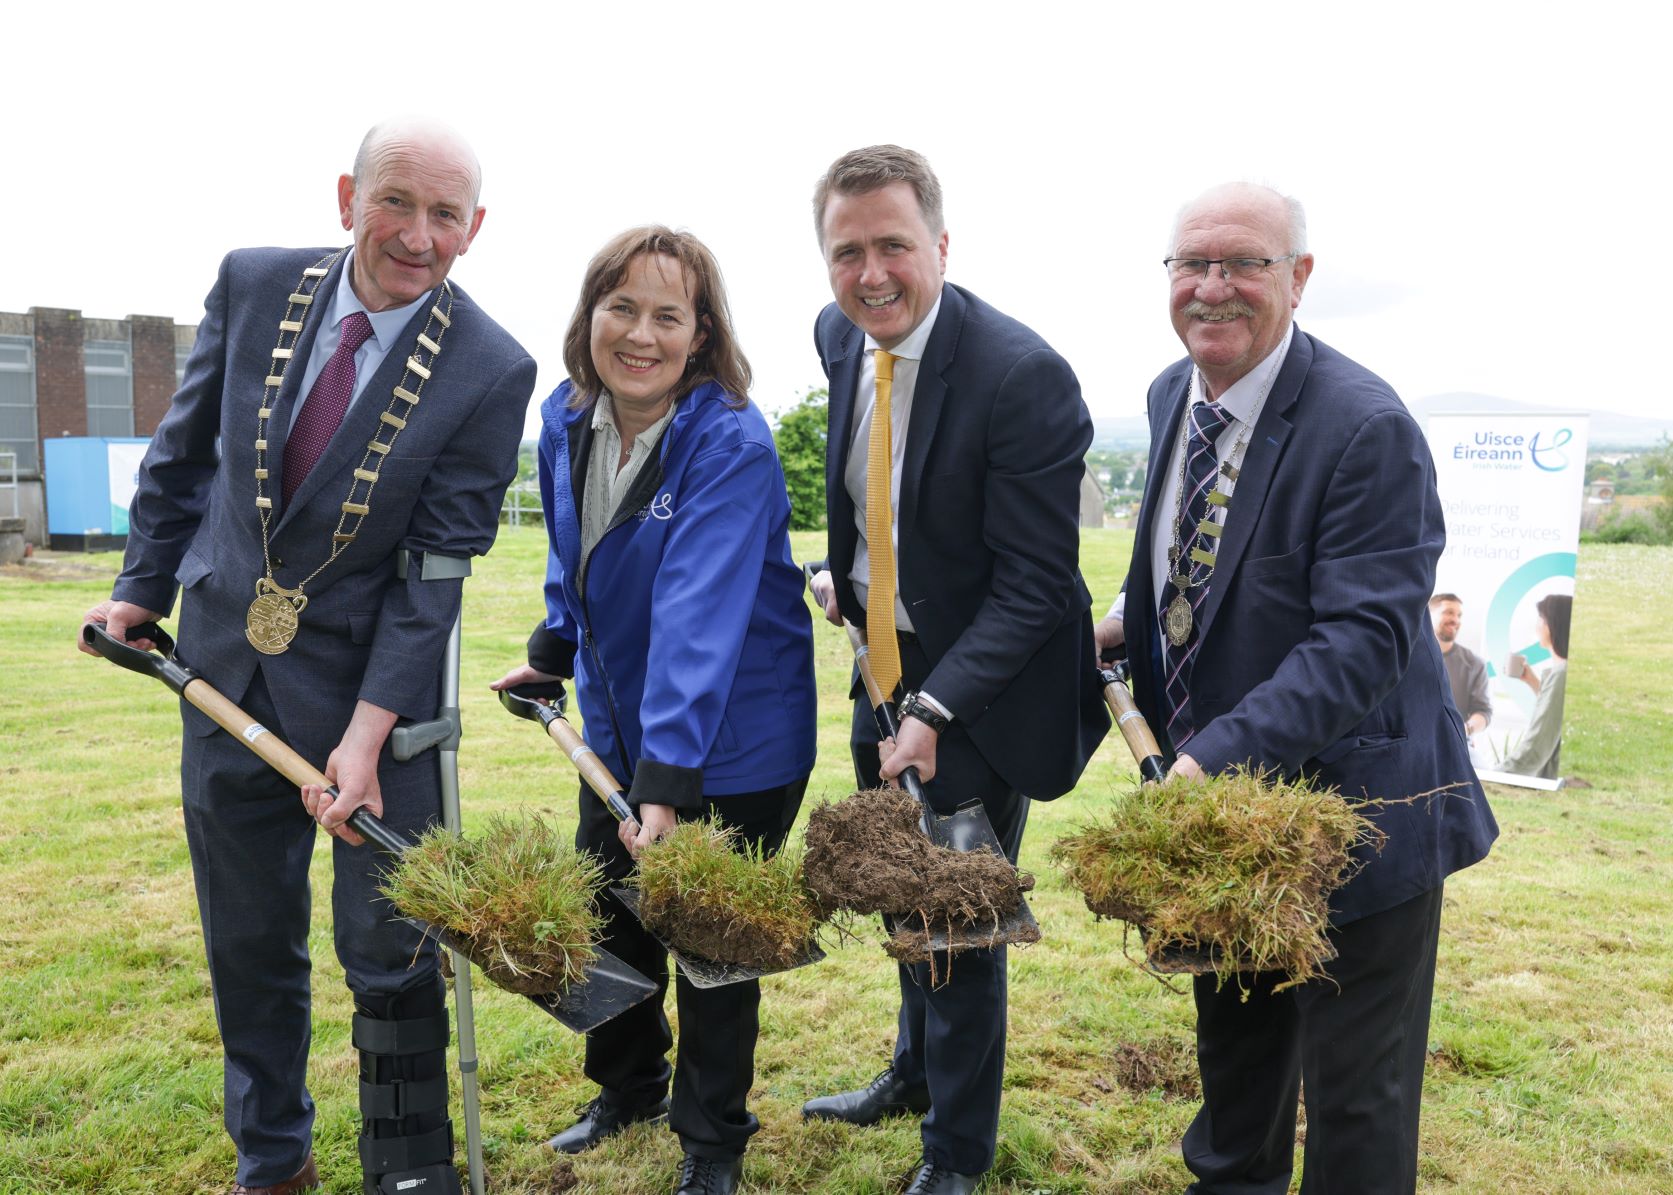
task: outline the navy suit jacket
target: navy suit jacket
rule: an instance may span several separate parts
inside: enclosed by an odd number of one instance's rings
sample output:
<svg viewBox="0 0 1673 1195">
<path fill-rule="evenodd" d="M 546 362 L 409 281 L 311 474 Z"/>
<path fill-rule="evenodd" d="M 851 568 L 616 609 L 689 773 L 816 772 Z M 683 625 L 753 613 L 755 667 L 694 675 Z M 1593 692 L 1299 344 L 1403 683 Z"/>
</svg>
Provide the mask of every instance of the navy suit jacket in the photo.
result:
<svg viewBox="0 0 1673 1195">
<path fill-rule="evenodd" d="M 485 553 L 495 538 L 503 492 L 515 472 L 524 414 L 535 380 L 534 360 L 458 288 L 430 381 L 383 463 L 355 542 L 308 585 L 298 635 L 283 655 L 263 656 L 245 638 L 245 615 L 264 569 L 254 478 L 257 417 L 287 301 L 304 271 L 332 250 L 249 249 L 228 254 L 211 291 L 182 383 L 147 450 L 132 507 L 124 567 L 114 597 L 166 613 L 183 587 L 176 637 L 181 657 L 236 702 L 259 669 L 299 752 L 323 764 L 361 698 L 412 719 L 435 715 L 440 660 L 460 601 L 460 582 L 396 578 L 398 549 L 463 556 Z M 432 305 L 421 306 L 355 401 L 321 458 L 288 504 L 281 502 L 284 447 L 306 360 L 334 287 L 344 284 L 342 256 L 319 286 L 268 426 L 266 494 L 275 502 L 270 536 L 275 581 L 293 588 L 328 557 L 342 502 Z M 215 725 L 188 707 L 188 727 L 209 734 Z"/>
<path fill-rule="evenodd" d="M 1447 875 L 1484 858 L 1498 830 L 1474 771 L 1426 610 L 1446 533 L 1429 449 L 1420 430 L 1392 389 L 1372 373 L 1298 329 L 1254 429 L 1234 492 L 1214 573 L 1198 617 L 1201 638 L 1188 686 L 1195 727 L 1186 751 L 1211 774 L 1243 763 L 1315 778 L 1348 796 L 1399 799 L 1456 784 L 1450 794 L 1366 811 L 1389 836 L 1380 856 L 1361 851 L 1366 867 L 1331 902 L 1337 925 L 1378 912 L 1439 886 Z M 1165 371 L 1148 391 L 1151 446 L 1147 486 L 1128 580 L 1125 627 L 1139 707 L 1153 727 L 1167 724 L 1150 547 L 1155 524 L 1175 514 L 1155 509 L 1171 449 L 1179 434 L 1192 363 L 1184 359 Z"/>
<path fill-rule="evenodd" d="M 1069 792 L 1109 726 L 1095 672 L 1089 593 L 1078 571 L 1079 490 L 1092 428 L 1075 376 L 1065 361 L 1036 334 L 963 289 L 947 283 L 916 381 L 905 447 L 897 520 L 899 593 L 933 669 L 922 685 L 964 725 L 980 754 L 1010 787 L 1038 800 Z M 864 626 L 864 612 L 848 578 L 858 541 L 854 509 L 845 484 L 864 336 L 833 304 L 820 313 L 815 338 L 829 382 L 827 477 L 829 562 L 841 611 L 850 622 Z"/>
</svg>

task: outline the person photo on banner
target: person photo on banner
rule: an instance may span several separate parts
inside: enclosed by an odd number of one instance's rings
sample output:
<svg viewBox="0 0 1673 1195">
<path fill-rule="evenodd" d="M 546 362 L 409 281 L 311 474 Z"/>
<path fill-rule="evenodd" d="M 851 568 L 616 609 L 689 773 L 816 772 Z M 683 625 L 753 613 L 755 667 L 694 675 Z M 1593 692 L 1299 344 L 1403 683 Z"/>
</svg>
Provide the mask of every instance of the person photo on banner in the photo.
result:
<svg viewBox="0 0 1673 1195">
<path fill-rule="evenodd" d="M 1518 678 L 1536 694 L 1536 702 L 1528 726 L 1503 763 L 1502 770 L 1510 773 L 1550 779 L 1558 779 L 1567 665 L 1573 598 L 1564 594 L 1548 594 L 1537 603 L 1539 644 L 1550 653 L 1551 662 L 1542 675 L 1532 666 L 1523 663 Z"/>
</svg>

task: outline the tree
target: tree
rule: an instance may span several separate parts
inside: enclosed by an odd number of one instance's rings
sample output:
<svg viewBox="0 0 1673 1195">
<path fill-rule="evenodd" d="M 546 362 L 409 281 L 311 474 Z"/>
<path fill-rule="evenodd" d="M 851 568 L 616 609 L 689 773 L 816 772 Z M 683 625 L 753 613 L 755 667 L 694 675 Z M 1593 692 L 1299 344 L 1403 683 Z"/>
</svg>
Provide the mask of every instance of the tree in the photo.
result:
<svg viewBox="0 0 1673 1195">
<path fill-rule="evenodd" d="M 824 488 L 826 464 L 827 389 L 812 388 L 797 404 L 778 418 L 774 431 L 775 441 L 784 472 L 792 509 L 790 527 L 794 530 L 811 530 L 825 527 L 825 501 Z"/>
</svg>

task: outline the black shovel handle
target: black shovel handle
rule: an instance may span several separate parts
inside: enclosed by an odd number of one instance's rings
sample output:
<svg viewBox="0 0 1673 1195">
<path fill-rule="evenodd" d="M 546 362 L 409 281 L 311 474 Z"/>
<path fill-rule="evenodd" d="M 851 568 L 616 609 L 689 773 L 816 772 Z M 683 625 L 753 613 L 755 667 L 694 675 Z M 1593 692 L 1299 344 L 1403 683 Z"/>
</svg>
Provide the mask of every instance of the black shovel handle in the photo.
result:
<svg viewBox="0 0 1673 1195">
<path fill-rule="evenodd" d="M 516 716 L 541 722 L 549 735 L 570 758 L 588 785 L 604 803 L 618 822 L 640 824 L 619 783 L 603 762 L 565 718 L 565 694 L 561 682 L 541 682 L 515 686 L 498 692 L 503 707 Z M 542 698 L 551 700 L 552 704 L 545 704 Z"/>
<path fill-rule="evenodd" d="M 854 653 L 855 662 L 868 698 L 879 734 L 886 738 L 895 738 L 898 730 L 898 720 L 890 695 L 884 694 L 870 667 L 869 648 L 865 631 L 845 621 L 844 625 Z M 930 808 L 916 767 L 908 767 L 901 772 L 897 778 L 904 789 L 924 806 Z"/>
<path fill-rule="evenodd" d="M 126 638 L 148 638 L 157 644 L 159 652 L 145 652 L 109 636 L 103 623 L 84 624 L 82 640 L 107 659 L 125 669 L 159 679 L 299 787 L 312 784 L 321 786 L 335 798 L 341 796 L 335 785 L 302 757 L 176 657 L 176 644 L 169 634 L 154 622 L 129 627 Z M 347 820 L 351 828 L 384 849 L 398 855 L 412 844 L 365 808 L 359 808 Z"/>
</svg>

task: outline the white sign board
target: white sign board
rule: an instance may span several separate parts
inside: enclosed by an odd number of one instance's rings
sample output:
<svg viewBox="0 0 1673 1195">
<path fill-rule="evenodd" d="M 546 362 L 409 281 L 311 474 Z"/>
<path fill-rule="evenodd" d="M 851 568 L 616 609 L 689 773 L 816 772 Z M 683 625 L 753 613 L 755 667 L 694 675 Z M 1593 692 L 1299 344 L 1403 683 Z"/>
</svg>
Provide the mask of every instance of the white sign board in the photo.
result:
<svg viewBox="0 0 1673 1195">
<path fill-rule="evenodd" d="M 1491 710 L 1488 725 L 1471 737 L 1472 756 L 1483 778 L 1549 789 L 1560 776 L 1562 699 L 1566 684 L 1568 638 L 1584 485 L 1588 420 L 1586 414 L 1459 414 L 1432 414 L 1427 427 L 1447 529 L 1447 543 L 1437 567 L 1436 592 L 1456 594 L 1463 612 L 1454 642 L 1484 663 Z"/>
</svg>

